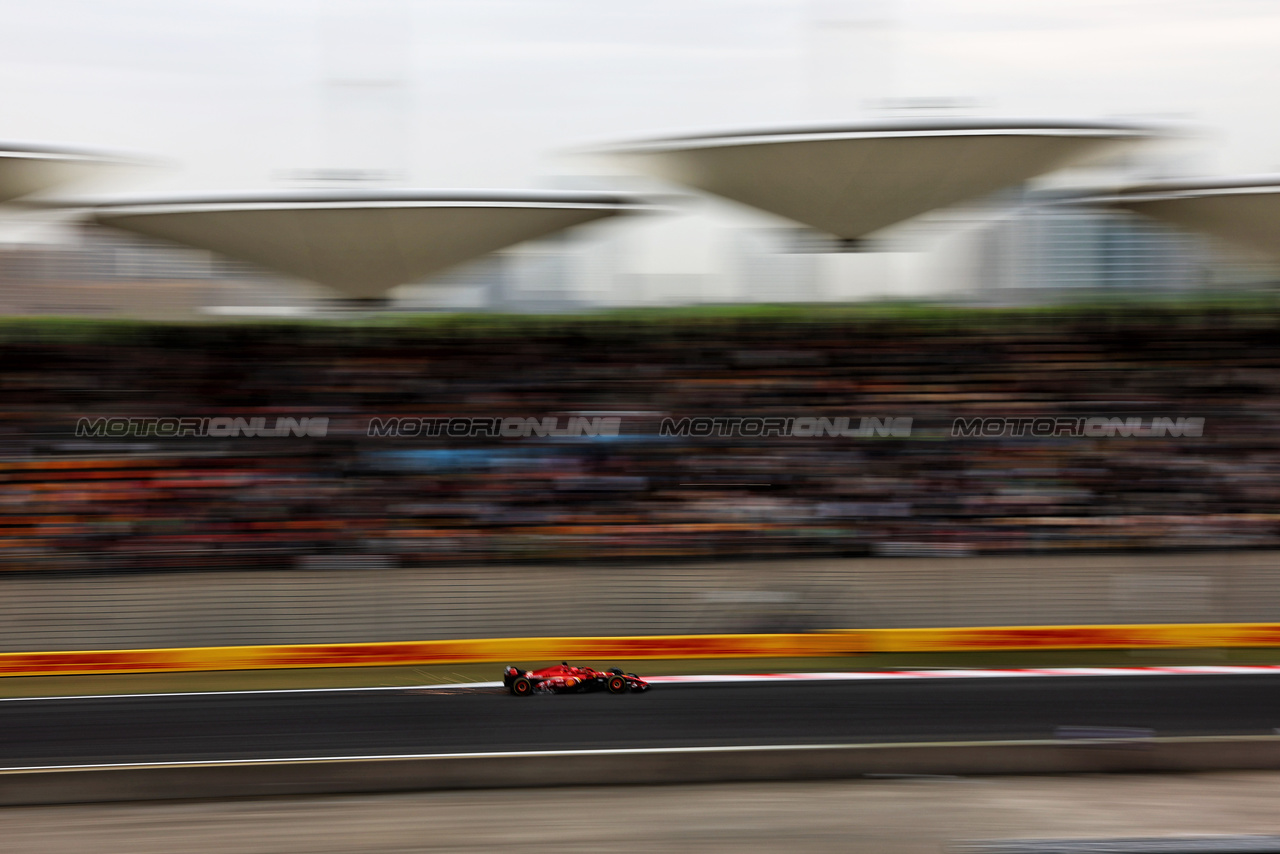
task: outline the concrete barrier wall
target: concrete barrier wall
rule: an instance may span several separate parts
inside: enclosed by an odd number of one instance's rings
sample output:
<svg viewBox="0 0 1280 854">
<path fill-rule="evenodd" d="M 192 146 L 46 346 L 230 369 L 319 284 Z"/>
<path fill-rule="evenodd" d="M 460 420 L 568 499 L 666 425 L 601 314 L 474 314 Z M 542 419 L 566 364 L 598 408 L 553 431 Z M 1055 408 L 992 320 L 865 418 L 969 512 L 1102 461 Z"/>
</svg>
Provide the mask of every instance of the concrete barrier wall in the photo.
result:
<svg viewBox="0 0 1280 854">
<path fill-rule="evenodd" d="M 0 676 L 39 676 L 84 674 L 273 669 L 547 661 L 558 659 L 623 661 L 649 659 L 788 658 L 856 655 L 877 652 L 946 652 L 1053 649 L 1159 649 L 1280 647 L 1280 624 L 1183 624 L 1104 626 L 1003 627 L 847 630 L 796 634 L 649 636 L 581 638 L 508 638 L 386 643 L 210 647 L 130 650 L 0 653 Z"/>
<path fill-rule="evenodd" d="M 1102 741 L 1068 743 L 1047 741 L 730 748 L 682 748 L 610 751 L 578 751 L 409 757 L 102 766 L 0 770 L 0 806 L 115 801 L 403 791 L 416 790 L 829 779 L 877 775 L 958 775 L 1247 770 L 1280 768 L 1280 736 L 1156 738 L 1128 742 Z"/>
<path fill-rule="evenodd" d="M 154 648 L 278 644 L 346 643 L 487 637 L 606 636 L 809 632 L 837 628 L 877 628 L 1182 623 L 1248 623 L 1280 620 L 1280 553 L 1252 551 L 1222 553 L 951 558 L 840 559 L 611 566 L 502 566 L 389 570 L 354 564 L 350 569 L 59 577 L 0 577 L 0 651 Z"/>
<path fill-rule="evenodd" d="M 507 638 L 362 644 L 206 647 L 173 649 L 0 653 L 0 676 L 37 676 L 82 674 L 274 669 L 543 661 L 568 658 L 579 660 L 679 659 L 831 656 L 857 653 L 867 641 L 857 633 L 834 632 L 809 634 L 662 636 L 595 638 Z M 1280 624 L 1269 631 L 1280 646 Z"/>
</svg>

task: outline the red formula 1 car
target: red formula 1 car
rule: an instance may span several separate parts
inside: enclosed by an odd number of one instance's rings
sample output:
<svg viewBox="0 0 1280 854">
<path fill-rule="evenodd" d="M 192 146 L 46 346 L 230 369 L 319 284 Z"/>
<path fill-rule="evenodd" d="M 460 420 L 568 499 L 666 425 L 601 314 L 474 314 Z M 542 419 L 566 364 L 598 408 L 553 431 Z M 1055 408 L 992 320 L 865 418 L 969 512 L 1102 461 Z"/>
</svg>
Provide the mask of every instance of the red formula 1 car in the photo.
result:
<svg viewBox="0 0 1280 854">
<path fill-rule="evenodd" d="M 528 671 L 509 666 L 504 669 L 503 683 L 514 696 L 528 696 L 535 693 L 576 693 L 605 690 L 616 694 L 647 691 L 650 685 L 635 674 L 628 674 L 615 667 L 602 672 L 589 667 L 570 666 L 566 661 L 560 664 L 536 670 Z"/>
</svg>

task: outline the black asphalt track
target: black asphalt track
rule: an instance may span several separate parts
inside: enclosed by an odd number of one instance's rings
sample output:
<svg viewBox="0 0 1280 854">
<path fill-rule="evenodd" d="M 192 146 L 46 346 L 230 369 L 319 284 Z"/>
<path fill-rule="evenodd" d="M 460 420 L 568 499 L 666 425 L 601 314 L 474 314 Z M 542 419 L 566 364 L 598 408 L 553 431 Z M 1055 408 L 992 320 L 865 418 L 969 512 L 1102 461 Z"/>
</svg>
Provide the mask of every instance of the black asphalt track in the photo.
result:
<svg viewBox="0 0 1280 854">
<path fill-rule="evenodd" d="M 645 694 L 556 695 L 515 698 L 498 689 L 353 691 L 59 699 L 0 702 L 0 767 L 97 763 L 418 754 L 530 750 L 1052 738 L 1059 727 L 1145 728 L 1159 735 L 1273 734 L 1280 725 L 1280 675 L 1075 678 L 933 679 L 929 680 L 661 685 Z"/>
</svg>

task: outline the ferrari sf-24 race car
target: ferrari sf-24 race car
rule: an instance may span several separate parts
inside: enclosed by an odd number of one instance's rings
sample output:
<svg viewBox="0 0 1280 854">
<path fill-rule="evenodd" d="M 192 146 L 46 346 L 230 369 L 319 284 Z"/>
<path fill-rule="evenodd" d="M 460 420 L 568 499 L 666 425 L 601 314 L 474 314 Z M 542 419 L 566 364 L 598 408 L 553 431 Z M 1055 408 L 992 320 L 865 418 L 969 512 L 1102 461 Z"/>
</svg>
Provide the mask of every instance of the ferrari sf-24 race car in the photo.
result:
<svg viewBox="0 0 1280 854">
<path fill-rule="evenodd" d="M 628 674 L 615 667 L 602 672 L 589 667 L 570 666 L 566 661 L 561 664 L 531 671 L 509 666 L 504 669 L 503 683 L 514 696 L 528 696 L 535 693 L 576 693 L 605 690 L 615 694 L 647 691 L 650 685 L 635 674 Z"/>
</svg>

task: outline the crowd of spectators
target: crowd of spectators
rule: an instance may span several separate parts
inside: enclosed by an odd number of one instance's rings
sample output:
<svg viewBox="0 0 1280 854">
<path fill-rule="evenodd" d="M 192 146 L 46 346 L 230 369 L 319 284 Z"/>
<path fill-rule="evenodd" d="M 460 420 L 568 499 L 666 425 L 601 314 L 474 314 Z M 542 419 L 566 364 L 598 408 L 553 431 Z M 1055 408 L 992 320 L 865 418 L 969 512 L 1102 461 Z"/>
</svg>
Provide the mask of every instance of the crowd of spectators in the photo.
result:
<svg viewBox="0 0 1280 854">
<path fill-rule="evenodd" d="M 267 566 L 362 556 L 411 565 L 451 562 L 827 554 L 953 554 L 1015 551 L 1275 547 L 1280 542 L 1280 317 L 1274 311 L 1114 310 L 1103 313 L 935 313 L 876 320 L 819 313 L 696 318 L 512 320 L 470 325 L 11 325 L 0 328 L 0 525 L 0 567 L 8 569 L 103 569 Z M 324 436 L 76 436 L 81 418 L 326 418 Z M 616 436 L 370 436 L 369 420 L 396 418 L 616 418 Z M 663 418 L 911 418 L 910 434 L 850 436 L 662 436 Z M 955 418 L 1204 419 L 1202 428 L 1161 435 L 955 435 Z"/>
</svg>

